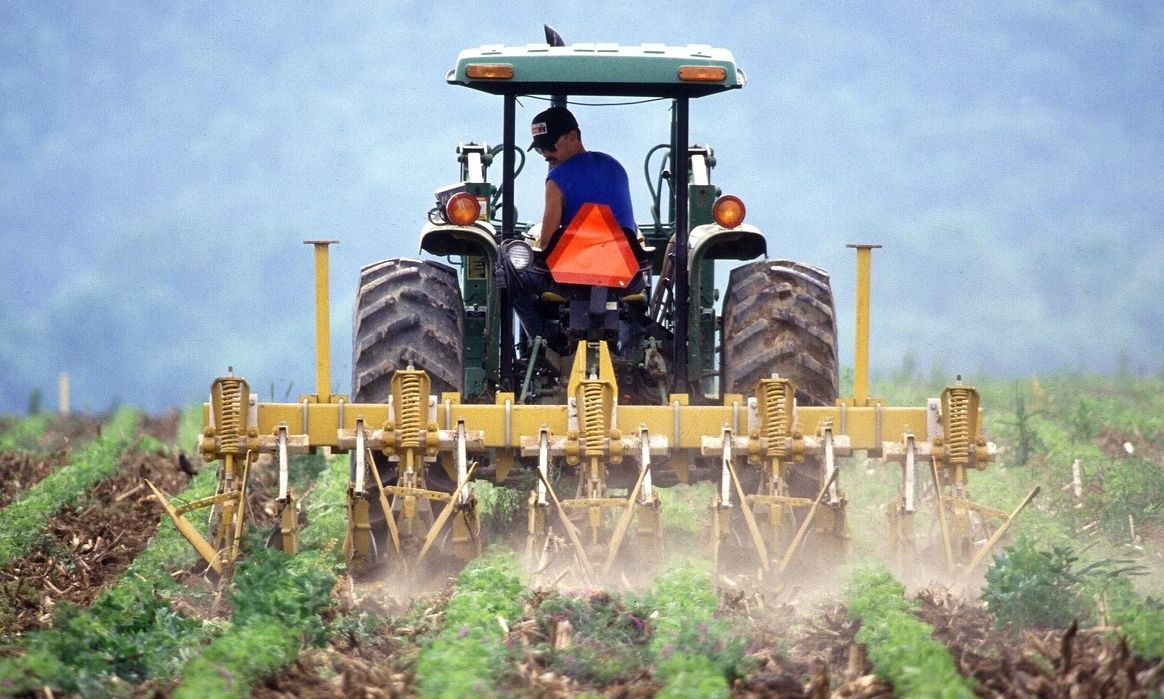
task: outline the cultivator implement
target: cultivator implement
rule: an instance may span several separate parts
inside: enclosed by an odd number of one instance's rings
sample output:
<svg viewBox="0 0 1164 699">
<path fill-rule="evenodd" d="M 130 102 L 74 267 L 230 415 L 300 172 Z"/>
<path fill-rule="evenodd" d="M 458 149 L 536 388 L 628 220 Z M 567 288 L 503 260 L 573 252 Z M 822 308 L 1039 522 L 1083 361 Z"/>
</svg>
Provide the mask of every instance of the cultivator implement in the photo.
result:
<svg viewBox="0 0 1164 699">
<path fill-rule="evenodd" d="M 865 395 L 865 379 L 859 373 L 854 396 L 831 406 L 798 406 L 793 383 L 780 377 L 760 379 L 751 395 L 726 394 L 717 405 L 694 405 L 689 394 L 671 394 L 667 405 L 623 405 L 607 343 L 581 341 L 575 350 L 565 405 L 520 404 L 513 393 L 499 392 L 491 404 L 467 404 L 455 393 L 432 394 L 427 373 L 406 367 L 395 370 L 387 403 L 353 403 L 324 384 L 296 403 L 259 402 L 244 379 L 231 375 L 214 380 L 199 449 L 207 462 L 219 461 L 219 485 L 215 496 L 176 506 L 154 489 L 178 528 L 216 572 L 237 557 L 244 519 L 248 479 L 262 455 L 278 467 L 280 523 L 273 543 L 291 553 L 298 550 L 295 498 L 288 485 L 288 455 L 324 449 L 353 455 L 347 505 L 349 526 L 343 547 L 353 567 L 384 558 L 407 570 L 437 546 L 464 559 L 481 551 L 481 528 L 472 483 L 479 464 L 488 458 L 500 483 L 518 463 L 538 474 L 527 507 L 527 551 L 534 564 L 555 521 L 571 545 L 584 576 L 609 571 L 630 539 L 641 560 L 661 548 L 660 501 L 651 475 L 666 467 L 681 483 L 718 466 L 708 545 L 715 560 L 730 541 L 743 542 L 760 574 L 784 572 L 812 538 L 813 557 L 842 555 L 849 549 L 845 497 L 838 461 L 859 451 L 902 465 L 901 492 L 890 508 L 890 541 L 902 556 L 916 548 L 913 523 L 923 462 L 929 462 L 945 559 L 951 570 L 974 568 L 1035 493 L 1009 514 L 970 501 L 966 475 L 993 460 L 996 448 L 981 434 L 977 391 L 959 382 L 923 407 L 891 407 Z M 204 537 L 184 516 L 202 508 L 211 508 L 210 538 Z M 396 482 L 385 483 L 373 462 L 377 453 L 398 467 Z M 450 492 L 430 488 L 428 482 L 437 467 L 455 484 Z M 631 488 L 610 489 L 610 474 L 634 475 Z M 317 326 L 317 348 L 327 348 L 326 316 Z M 389 534 L 379 544 L 372 530 L 380 515 Z M 577 476 L 554 481 L 552 464 Z M 812 489 L 796 488 L 795 474 L 807 475 Z M 317 258 L 317 278 L 326 275 L 326 254 Z M 573 482 L 573 493 L 564 497 L 554 487 Z M 983 522 L 1001 522 L 983 534 Z"/>
</svg>

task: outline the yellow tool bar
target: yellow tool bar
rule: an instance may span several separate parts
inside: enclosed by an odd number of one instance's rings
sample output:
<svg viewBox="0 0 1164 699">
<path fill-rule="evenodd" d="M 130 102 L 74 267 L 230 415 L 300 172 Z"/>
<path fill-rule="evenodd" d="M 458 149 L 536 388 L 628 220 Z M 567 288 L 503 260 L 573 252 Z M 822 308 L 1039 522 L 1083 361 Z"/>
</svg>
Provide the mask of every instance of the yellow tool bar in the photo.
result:
<svg viewBox="0 0 1164 699">
<path fill-rule="evenodd" d="M 536 437 L 544 426 L 551 434 L 563 436 L 570 431 L 568 406 L 516 404 L 513 394 L 499 394 L 494 404 L 461 404 L 454 394 L 447 394 L 428 410 L 437 430 L 453 430 L 461 420 L 473 434 L 470 448 L 520 449 L 522 437 Z M 340 431 L 353 431 L 361 418 L 366 430 L 376 430 L 392 419 L 390 405 L 336 402 L 322 403 L 306 400 L 300 403 L 252 403 L 252 428 L 263 444 L 285 423 L 292 451 L 329 447 L 341 452 L 351 447 Z M 671 405 L 617 405 L 613 424 L 626 436 L 636 435 L 644 425 L 653 439 L 665 438 L 668 449 L 700 450 L 704 436 L 721 437 L 725 426 L 741 437 L 758 428 L 743 396 L 728 396 L 724 406 L 688 406 L 688 395 L 674 394 Z M 924 439 L 930 434 L 928 408 L 920 407 L 855 406 L 842 403 L 836 406 L 795 408 L 793 427 L 806 437 L 829 425 L 836 436 L 848 436 L 850 449 L 880 451 L 884 442 L 898 442 L 907 431 Z M 209 404 L 204 406 L 204 424 L 212 426 Z"/>
</svg>

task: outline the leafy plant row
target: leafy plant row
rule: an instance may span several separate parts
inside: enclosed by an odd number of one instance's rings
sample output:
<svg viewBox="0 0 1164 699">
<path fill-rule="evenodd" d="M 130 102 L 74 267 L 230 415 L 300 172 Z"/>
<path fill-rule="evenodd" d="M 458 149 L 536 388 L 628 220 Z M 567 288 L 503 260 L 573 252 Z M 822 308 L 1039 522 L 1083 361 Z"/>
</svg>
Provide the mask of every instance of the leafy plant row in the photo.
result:
<svg viewBox="0 0 1164 699">
<path fill-rule="evenodd" d="M 114 694 L 117 687 L 171 674 L 180 666 L 181 658 L 214 628 L 172 611 L 170 602 L 179 588 L 169 573 L 193 566 L 198 556 L 173 526 L 160 526 L 154 540 L 138 555 L 116 584 L 103 591 L 86 611 L 67 606 L 58 608 L 52 628 L 30 634 L 24 639 L 24 657 L 0 659 L 0 694 L 31 691 L 43 686 L 90 696 Z M 180 495 L 186 500 L 212 495 L 216 486 L 214 469 L 204 469 Z M 193 443 L 201 417 L 196 411 L 184 413 L 178 437 L 183 443 Z M 204 530 L 204 524 L 195 520 L 194 524 Z"/>
<path fill-rule="evenodd" d="M 326 640 L 326 631 L 320 615 L 329 604 L 338 573 L 343 565 L 342 543 L 345 530 L 345 502 L 349 466 L 346 458 L 334 458 L 329 464 L 306 507 L 310 524 L 301 531 L 301 553 L 290 556 L 256 542 L 237 565 L 232 593 L 233 613 L 229 626 L 183 668 L 181 681 L 174 695 L 179 698 L 230 697 L 249 697 L 252 684 L 265 675 L 294 661 L 302 647 L 319 644 Z"/>
<path fill-rule="evenodd" d="M 663 685 L 658 697 L 727 697 L 730 693 L 729 680 L 742 674 L 742 664 L 747 645 L 747 638 L 738 632 L 725 620 L 716 617 L 719 600 L 711 582 L 711 571 L 704 562 L 690 561 L 663 572 L 650 587 L 641 600 L 642 609 L 651 609 L 652 635 L 647 650 L 654 663 L 654 678 Z"/>
<path fill-rule="evenodd" d="M 131 446 L 136 436 L 136 426 L 139 416 L 134 410 L 120 409 L 103 429 L 101 436 L 74 453 L 69 465 L 47 476 L 0 512 L 0 566 L 6 565 L 25 552 L 41 537 L 49 518 L 68 502 L 94 484 L 113 474 L 118 466 L 117 455 Z"/>
<path fill-rule="evenodd" d="M 866 646 L 868 657 L 878 675 L 890 681 L 897 696 L 930 699 L 937 697 L 967 699 L 975 696 L 970 685 L 958 672 L 947 648 L 932 638 L 933 628 L 913 614 L 917 604 L 904 598 L 904 587 L 885 570 L 863 569 L 852 576 L 846 590 L 851 615 L 862 620 L 855 639 Z"/>
<path fill-rule="evenodd" d="M 0 658 L 0 695 L 28 692 L 44 687 L 90 696 L 129 694 L 131 686 L 151 680 L 165 682 L 191 663 L 202 647 L 213 648 L 213 639 L 238 633 L 219 620 L 200 620 L 178 612 L 174 602 L 206 606 L 208 600 L 198 600 L 199 593 L 179 586 L 170 573 L 195 566 L 200 558 L 164 516 L 155 539 L 139 554 L 117 583 L 102 592 L 88 609 L 59 608 L 52 627 L 26 636 L 23 657 Z M 339 505 L 316 501 L 314 526 L 303 529 L 303 541 L 314 547 L 334 546 L 335 509 L 342 519 L 342 498 Z M 187 501 L 212 495 L 216 486 L 215 468 L 204 468 L 175 500 Z M 193 443 L 202 416 L 195 410 L 184 414 L 179 436 L 181 443 Z M 242 608 L 247 609 L 246 599 L 259 595 L 250 581 L 260 577 L 240 570 L 244 588 L 250 587 L 252 595 L 243 595 Z M 191 518 L 191 522 L 205 534 L 205 518 Z M 308 468 L 298 474 L 297 480 L 315 475 Z M 288 595 L 275 595 L 286 604 Z M 236 672 L 245 681 L 247 672 Z"/>
<path fill-rule="evenodd" d="M 434 697 L 499 696 L 496 677 L 505 657 L 504 641 L 508 630 L 506 626 L 521 619 L 523 611 L 524 587 L 518 574 L 519 566 L 513 554 L 506 552 L 489 552 L 484 556 L 469 563 L 458 576 L 456 587 L 446 607 L 441 631 L 422 648 L 415 672 L 415 681 L 421 695 Z"/>
<path fill-rule="evenodd" d="M 6 428 L 0 433 L 0 452 L 17 451 L 32 451 L 38 447 L 41 439 L 50 422 L 49 414 L 43 413 L 16 419 L 6 424 Z"/>
</svg>

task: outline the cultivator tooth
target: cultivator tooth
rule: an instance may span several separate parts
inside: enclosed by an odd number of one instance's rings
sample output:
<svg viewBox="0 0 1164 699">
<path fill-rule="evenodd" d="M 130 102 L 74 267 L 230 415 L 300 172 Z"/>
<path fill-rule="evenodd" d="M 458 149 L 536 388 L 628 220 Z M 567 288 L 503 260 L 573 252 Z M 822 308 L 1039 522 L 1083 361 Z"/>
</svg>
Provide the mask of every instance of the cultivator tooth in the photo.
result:
<svg viewBox="0 0 1164 699">
<path fill-rule="evenodd" d="M 959 382 L 943 391 L 940 399 L 930 399 L 927 408 L 928 441 L 919 441 L 911 430 L 904 432 L 899 443 L 886 443 L 883 456 L 902 465 L 902 486 L 900 494 L 889 506 L 890 536 L 891 551 L 899 560 L 916 552 L 916 545 L 913 520 L 916 512 L 918 459 L 928 459 L 936 497 L 935 512 L 947 571 L 965 574 L 975 569 L 1020 513 L 1038 493 L 1039 488 L 1033 489 L 1013 512 L 1009 513 L 972 501 L 968 487 L 968 470 L 983 470 L 995 456 L 995 448 L 979 431 L 979 397 L 977 391 Z"/>
<path fill-rule="evenodd" d="M 890 553 L 898 563 L 903 563 L 906 557 L 916 553 L 916 546 L 914 522 L 916 512 L 917 486 L 917 466 L 918 446 L 913 432 L 907 432 L 902 435 L 900 458 L 902 471 L 901 490 L 898 496 L 888 504 L 889 532 Z"/>
<path fill-rule="evenodd" d="M 155 486 L 148 484 L 181 533 L 194 547 L 212 569 L 221 574 L 224 563 L 232 563 L 238 555 L 245 513 L 247 477 L 262 446 L 256 427 L 257 403 L 251 395 L 248 384 L 240 378 L 229 375 L 217 379 L 212 383 L 209 407 L 209 419 L 200 441 L 200 450 L 206 462 L 221 459 L 216 494 L 175 507 Z M 184 517 L 187 512 L 210 507 L 209 540 Z"/>
<path fill-rule="evenodd" d="M 286 553 L 294 554 L 299 552 L 298 519 L 298 511 L 297 502 L 291 490 L 289 483 L 289 460 L 288 429 L 286 423 L 281 423 L 277 431 L 277 455 L 279 467 L 278 494 L 276 499 L 280 524 L 278 535 L 280 544 L 279 548 Z"/>
<path fill-rule="evenodd" d="M 766 542 L 753 513 L 753 508 L 756 503 L 746 495 L 733 463 L 733 437 L 731 428 L 725 425 L 719 445 L 719 453 L 721 457 L 721 473 L 719 483 L 711 504 L 713 529 L 712 534 L 713 560 L 718 567 L 720 562 L 721 548 L 731 534 L 731 522 L 733 509 L 732 496 L 733 490 L 741 506 L 739 510 L 745 522 L 760 565 L 763 571 L 769 571 L 771 566 Z M 705 455 L 714 450 L 705 447 L 704 451 Z M 703 443 L 708 444 L 709 438 L 705 437 Z"/>
<path fill-rule="evenodd" d="M 740 511 L 762 570 L 771 569 L 770 549 L 784 550 L 779 562 L 780 571 L 786 568 L 806 536 L 809 523 L 816 519 L 820 545 L 844 552 L 848 545 L 845 496 L 837 484 L 836 457 L 850 455 L 849 437 L 834 434 L 830 418 L 820 420 L 815 435 L 805 436 L 796 422 L 795 388 L 787 379 L 774 377 L 758 381 L 754 396 L 748 400 L 748 432 L 746 437 L 736 435 L 726 425 L 720 438 L 703 436 L 702 454 L 721 456 L 721 478 L 713 503 L 713 546 L 718 560 L 718 551 L 731 532 L 732 492 L 736 491 Z M 803 463 L 810 458 L 820 464 L 817 481 L 825 486 L 823 491 L 794 495 L 790 483 L 792 464 Z M 733 453 L 746 453 L 748 464 L 760 467 L 759 491 L 745 494 L 735 467 Z M 728 396 L 724 402 L 735 402 L 737 397 Z M 738 422 L 733 409 L 733 422 Z"/>
<path fill-rule="evenodd" d="M 546 516 L 548 508 L 549 472 L 549 462 L 550 458 L 548 430 L 543 426 L 539 431 L 537 453 L 537 471 L 538 481 L 534 489 L 530 493 L 527 504 L 527 540 L 526 559 L 532 570 L 540 571 L 545 568 L 547 561 L 540 559 L 535 563 L 535 552 L 538 545 L 548 534 L 546 527 Z"/>
<path fill-rule="evenodd" d="M 592 551 L 603 550 L 604 558 L 603 571 L 609 572 L 623 547 L 632 522 L 636 523 L 635 543 L 639 553 L 648 557 L 657 556 L 661 549 L 660 504 L 651 479 L 651 455 L 668 453 L 666 437 L 652 435 L 646 425 L 641 425 L 636 435 L 624 435 L 617 425 L 618 405 L 618 387 L 608 347 L 605 342 L 591 343 L 579 342 L 572 367 L 567 392 L 565 435 L 554 436 L 544 425 L 536 437 L 521 436 L 521 455 L 537 457 L 539 483 L 528 499 L 527 557 L 532 562 L 540 541 L 549 535 L 546 515 L 552 502 L 587 577 L 595 569 L 590 560 Z M 562 458 L 568 466 L 576 467 L 579 478 L 574 498 L 559 499 L 549 480 L 548 464 L 551 458 Z M 625 496 L 611 496 L 608 491 L 608 468 L 622 464 L 628 455 L 637 456 L 639 466 L 635 483 Z M 618 512 L 617 522 L 608 535 L 605 514 L 608 510 Z"/>
<path fill-rule="evenodd" d="M 639 432 L 640 450 L 640 465 L 638 477 L 628 496 L 608 547 L 608 553 L 603 572 L 609 574 L 633 518 L 637 518 L 637 534 L 640 544 L 640 550 L 648 554 L 658 554 L 661 542 L 661 532 L 659 515 L 660 505 L 658 497 L 653 491 L 650 475 L 650 439 L 648 430 L 644 425 Z"/>
<path fill-rule="evenodd" d="M 476 469 L 477 463 L 469 464 L 467 457 L 467 437 L 464 422 L 459 420 L 455 434 L 455 447 L 457 483 L 456 488 L 447 501 L 440 514 L 431 526 L 417 559 L 422 560 L 450 518 L 453 518 L 453 528 L 451 540 L 454 555 L 467 559 L 481 554 L 480 524 L 476 497 L 473 493 L 470 481 Z"/>
</svg>

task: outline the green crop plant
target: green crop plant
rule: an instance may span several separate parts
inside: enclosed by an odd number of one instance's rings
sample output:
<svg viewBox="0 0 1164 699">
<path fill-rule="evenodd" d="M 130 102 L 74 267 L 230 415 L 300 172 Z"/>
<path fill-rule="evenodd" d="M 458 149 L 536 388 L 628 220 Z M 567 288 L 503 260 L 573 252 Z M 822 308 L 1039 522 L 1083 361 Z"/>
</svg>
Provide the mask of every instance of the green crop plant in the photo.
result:
<svg viewBox="0 0 1164 699">
<path fill-rule="evenodd" d="M 715 487 L 709 481 L 689 484 L 680 483 L 669 487 L 655 489 L 661 502 L 660 515 L 662 528 L 665 534 L 685 537 L 698 534 L 710 524 L 710 511 L 707 504 L 711 502 Z"/>
<path fill-rule="evenodd" d="M 5 422 L 5 428 L 0 434 L 0 452 L 23 451 L 35 451 L 40 447 L 42 438 L 50 422 L 50 415 L 41 413 Z"/>
<path fill-rule="evenodd" d="M 326 637 L 322 613 L 331 601 L 331 593 L 343 563 L 342 544 L 345 528 L 345 501 L 349 466 L 346 457 L 332 458 L 306 506 L 310 524 L 302 530 L 300 539 L 303 550 L 293 557 L 263 546 L 261 541 L 255 540 L 237 566 L 232 591 L 233 614 L 228 627 L 182 670 L 182 680 L 174 693 L 174 697 L 245 697 L 256 680 L 292 662 L 303 647 L 322 643 Z"/>
<path fill-rule="evenodd" d="M 482 526 L 485 531 L 501 533 L 511 531 L 514 520 L 520 515 L 524 515 L 526 499 L 529 489 L 510 485 L 500 486 L 486 480 L 476 480 L 472 485 L 477 501 Z"/>
<path fill-rule="evenodd" d="M 458 577 L 455 589 L 446 607 L 442 626 L 438 634 L 423 646 L 415 671 L 416 689 L 421 697 L 432 697 L 501 696 L 496 677 L 505 657 L 505 626 L 521 619 L 523 611 L 523 585 L 518 575 L 519 565 L 513 554 L 492 551 L 468 564 Z"/>
<path fill-rule="evenodd" d="M 125 582 L 106 591 L 86 610 L 64 605 L 56 610 L 53 628 L 30 634 L 24 640 L 25 656 L 0 659 L 0 696 L 27 692 L 47 686 L 56 690 L 88 696 L 116 694 L 115 687 L 122 683 L 137 683 L 173 669 L 176 658 L 190 651 L 201 635 L 212 631 L 200 622 L 175 612 L 163 595 L 143 581 L 127 578 Z"/>
<path fill-rule="evenodd" d="M 326 636 L 321 614 L 330 603 L 332 590 L 343 559 L 322 551 L 306 551 L 294 556 L 259 546 L 252 547 L 238 565 L 231 597 L 234 607 L 230 625 L 184 668 L 182 682 L 174 693 L 174 697 L 248 697 L 253 682 L 293 661 L 302 647 L 320 644 Z"/>
<path fill-rule="evenodd" d="M 42 536 L 49 518 L 68 502 L 94 484 L 113 474 L 118 466 L 117 456 L 134 442 L 138 413 L 123 408 L 117 412 L 103 430 L 102 435 L 81 449 L 74 452 L 69 465 L 50 474 L 0 511 L 0 566 L 6 565 L 29 550 Z"/>
<path fill-rule="evenodd" d="M 1104 597 L 1108 611 L 1109 621 L 1119 629 L 1119 633 L 1127 639 L 1129 647 L 1139 656 L 1153 660 L 1164 660 L 1164 601 L 1150 596 L 1145 599 L 1137 595 L 1130 579 L 1123 578 L 1112 581 Z"/>
<path fill-rule="evenodd" d="M 688 560 L 662 572 L 642 597 L 635 601 L 642 615 L 651 619 L 652 635 L 647 650 L 655 665 L 654 676 L 663 686 L 658 696 L 663 697 L 697 696 L 689 693 L 697 688 L 701 697 L 728 696 L 730 680 L 741 674 L 747 643 L 746 637 L 735 629 L 729 620 L 717 617 L 718 597 L 711 583 L 711 567 L 703 560 Z"/>
<path fill-rule="evenodd" d="M 959 674 L 947 648 L 932 638 L 933 628 L 915 616 L 916 603 L 904 598 L 904 587 L 884 569 L 861 569 L 852 575 L 846 587 L 850 615 L 862 621 L 855 640 L 865 645 L 868 657 L 876 673 L 892 683 L 896 696 L 924 698 L 970 698 L 975 696 L 971 686 Z"/>
<path fill-rule="evenodd" d="M 1147 574 L 1147 569 L 1127 559 L 1104 559 L 1082 564 L 1079 556 L 1068 546 L 1053 546 L 1048 549 L 1039 548 L 1027 537 L 1021 535 L 1016 542 L 995 555 L 993 565 L 985 572 L 986 583 L 980 596 L 1000 625 L 1018 629 L 1044 629 L 1065 627 L 1075 620 L 1085 624 L 1094 621 L 1096 596 L 1103 593 L 1108 585 L 1122 576 Z"/>
</svg>

